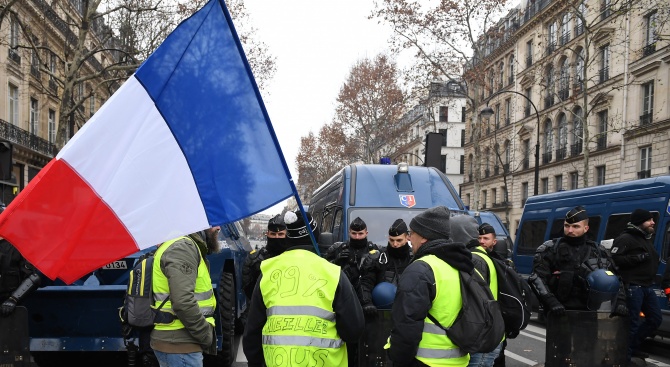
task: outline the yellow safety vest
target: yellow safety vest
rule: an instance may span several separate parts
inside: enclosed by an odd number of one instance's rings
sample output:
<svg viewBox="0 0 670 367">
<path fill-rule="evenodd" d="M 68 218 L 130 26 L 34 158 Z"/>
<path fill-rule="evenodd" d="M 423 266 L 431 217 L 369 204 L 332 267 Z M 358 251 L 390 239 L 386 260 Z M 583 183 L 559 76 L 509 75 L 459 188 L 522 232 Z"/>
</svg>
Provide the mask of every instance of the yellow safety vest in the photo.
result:
<svg viewBox="0 0 670 367">
<path fill-rule="evenodd" d="M 276 257 L 264 260 L 261 264 L 261 277 L 260 288 L 266 309 L 267 320 L 262 331 L 262 339 L 264 358 L 268 367 L 311 366 L 348 366 L 346 346 L 335 328 L 336 316 L 332 306 L 340 277 L 340 267 L 326 261 L 310 251 L 298 250 L 290 250 Z"/>
<path fill-rule="evenodd" d="M 495 300 L 497 300 L 498 296 L 498 286 L 497 273 L 494 265 L 492 260 L 488 255 L 486 251 L 482 246 L 478 246 L 472 253 L 477 255 L 483 259 L 487 263 L 489 270 L 489 286 Z"/>
<path fill-rule="evenodd" d="M 193 240 L 187 237 L 180 237 L 164 243 L 159 247 L 155 254 L 153 270 L 152 274 L 153 278 L 154 308 L 156 308 L 167 299 L 160 311 L 168 313 L 175 316 L 171 322 L 167 323 L 156 323 L 155 330 L 175 330 L 184 328 L 183 323 L 177 318 L 172 309 L 172 303 L 168 298 L 170 293 L 167 277 L 163 273 L 160 266 L 160 261 L 163 253 L 174 243 L 179 240 L 184 239 L 193 242 Z M 204 260 L 201 254 L 197 274 L 194 295 L 201 313 L 205 316 L 206 321 L 213 325 L 215 324 L 214 315 L 216 300 L 213 290 L 210 275 Z M 194 242 L 194 246 L 200 250 Z"/>
<path fill-rule="evenodd" d="M 416 261 L 425 261 L 432 269 L 435 279 L 436 294 L 429 312 L 443 327 L 451 327 L 462 307 L 462 299 L 460 287 L 460 276 L 458 270 L 433 255 L 427 255 Z M 424 321 L 424 326 L 416 357 L 420 361 L 429 366 L 467 366 L 470 358 L 468 354 L 453 343 L 447 336 L 446 332 L 426 317 Z"/>
</svg>

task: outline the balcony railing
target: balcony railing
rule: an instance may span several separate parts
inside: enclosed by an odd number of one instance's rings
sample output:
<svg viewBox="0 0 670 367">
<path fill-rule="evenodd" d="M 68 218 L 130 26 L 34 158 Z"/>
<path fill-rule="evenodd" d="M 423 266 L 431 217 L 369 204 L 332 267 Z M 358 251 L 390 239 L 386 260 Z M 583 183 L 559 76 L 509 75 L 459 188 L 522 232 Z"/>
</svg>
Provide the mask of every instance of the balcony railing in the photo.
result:
<svg viewBox="0 0 670 367">
<path fill-rule="evenodd" d="M 49 79 L 48 85 L 49 87 L 49 89 L 51 89 L 53 93 L 58 93 L 58 87 L 56 81 L 53 79 Z"/>
<path fill-rule="evenodd" d="M 602 83 L 608 80 L 609 78 L 609 69 L 610 68 L 606 67 L 600 70 L 599 71 L 599 83 Z"/>
<path fill-rule="evenodd" d="M 525 106 L 524 111 L 524 117 L 529 117 L 531 113 L 531 107 L 532 106 L 529 105 Z"/>
<path fill-rule="evenodd" d="M 549 55 L 553 53 L 556 48 L 556 44 L 555 41 L 551 41 L 553 42 L 548 43 L 546 47 L 546 54 Z"/>
<path fill-rule="evenodd" d="M 611 5 L 607 4 L 603 4 L 601 7 L 601 20 L 604 20 L 608 18 L 611 14 Z"/>
<path fill-rule="evenodd" d="M 514 82 L 514 76 L 512 75 L 513 76 L 508 76 L 508 85 L 512 85 Z"/>
<path fill-rule="evenodd" d="M 583 145 L 582 141 L 578 141 L 580 142 L 571 145 L 570 148 L 571 156 L 574 157 L 579 155 L 582 153 Z"/>
<path fill-rule="evenodd" d="M 569 90 L 567 87 L 558 91 L 559 98 L 563 101 L 567 100 L 569 97 Z"/>
<path fill-rule="evenodd" d="M 643 57 L 649 56 L 649 55 L 653 54 L 656 50 L 656 42 L 654 42 L 643 47 Z"/>
<path fill-rule="evenodd" d="M 556 150 L 556 160 L 559 161 L 560 161 L 566 158 L 567 156 L 567 149 L 568 148 L 564 147 Z"/>
<path fill-rule="evenodd" d="M 543 164 L 547 164 L 547 163 L 551 162 L 552 158 L 552 153 L 550 152 L 546 153 L 543 153 L 542 156 L 542 162 Z"/>
<path fill-rule="evenodd" d="M 485 168 L 484 173 L 485 178 L 488 178 L 490 175 L 490 169 L 486 169 Z"/>
<path fill-rule="evenodd" d="M 650 169 L 648 170 L 642 170 L 637 172 L 638 179 L 648 178 L 651 177 L 651 171 Z"/>
<path fill-rule="evenodd" d="M 544 99 L 544 109 L 549 108 L 554 105 L 554 95 L 546 95 Z"/>
<path fill-rule="evenodd" d="M 653 112 L 651 111 L 649 112 L 644 114 L 640 116 L 640 126 L 651 124 L 653 121 Z"/>
<path fill-rule="evenodd" d="M 505 118 L 505 126 L 506 126 L 510 125 L 511 121 L 511 119 L 509 118 Z"/>
<path fill-rule="evenodd" d="M 502 201 L 504 202 L 494 203 L 493 202 L 492 207 L 495 208 L 504 208 L 508 206 L 508 202 L 506 201 Z"/>
<path fill-rule="evenodd" d="M 18 64 L 22 63 L 21 62 L 21 58 L 16 49 L 9 48 L 8 51 L 8 55 L 9 59 L 10 59 Z"/>
<path fill-rule="evenodd" d="M 529 158 L 527 157 L 525 158 L 524 158 L 522 162 L 523 168 L 524 169 L 529 169 Z"/>
<path fill-rule="evenodd" d="M 566 44 L 570 41 L 571 36 L 569 31 L 567 29 L 560 37 L 560 45 L 562 46 Z"/>
<path fill-rule="evenodd" d="M 605 136 L 599 136 L 597 140 L 597 147 L 596 145 L 597 150 L 601 150 L 606 148 L 607 146 L 607 137 Z"/>
<path fill-rule="evenodd" d="M 581 93 L 583 89 L 583 82 L 580 80 L 578 80 L 573 83 L 573 90 L 575 94 Z"/>
<path fill-rule="evenodd" d="M 584 27 L 583 23 L 581 23 L 577 25 L 574 28 L 575 37 L 577 37 L 584 33 Z"/>
<path fill-rule="evenodd" d="M 53 158 L 57 152 L 55 145 L 42 138 L 41 138 L 6 121 L 0 119 L 0 138 L 23 146 L 29 149 L 40 153 L 48 157 Z"/>
<path fill-rule="evenodd" d="M 505 163 L 504 165 L 503 163 L 503 171 L 505 174 L 509 173 L 509 163 Z"/>
<path fill-rule="evenodd" d="M 500 170 L 500 168 L 497 164 L 495 167 L 494 165 L 494 171 L 493 169 L 494 175 L 498 175 Z"/>
<path fill-rule="evenodd" d="M 31 65 L 31 67 L 30 72 L 32 76 L 38 79 L 40 79 L 40 75 L 39 66 L 35 65 Z"/>
<path fill-rule="evenodd" d="M 472 182 L 473 180 L 473 174 L 471 173 L 469 174 L 468 175 L 468 182 Z"/>
<path fill-rule="evenodd" d="M 532 56 L 527 56 L 526 59 L 526 68 L 528 68 L 532 66 Z"/>
</svg>

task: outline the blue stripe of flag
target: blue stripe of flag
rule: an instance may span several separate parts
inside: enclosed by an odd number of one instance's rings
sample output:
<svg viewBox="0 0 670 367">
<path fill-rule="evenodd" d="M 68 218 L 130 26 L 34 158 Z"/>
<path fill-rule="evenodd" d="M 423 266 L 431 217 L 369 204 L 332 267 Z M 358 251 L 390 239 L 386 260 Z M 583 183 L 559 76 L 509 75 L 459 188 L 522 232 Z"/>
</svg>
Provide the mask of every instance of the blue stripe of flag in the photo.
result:
<svg viewBox="0 0 670 367">
<path fill-rule="evenodd" d="M 210 224 L 215 225 L 240 219 L 265 209 L 294 194 L 288 170 L 249 66 L 227 10 L 222 1 L 210 0 L 201 10 L 180 24 L 177 28 L 138 70 L 136 76 L 154 101 L 183 151 L 194 178 Z"/>
</svg>

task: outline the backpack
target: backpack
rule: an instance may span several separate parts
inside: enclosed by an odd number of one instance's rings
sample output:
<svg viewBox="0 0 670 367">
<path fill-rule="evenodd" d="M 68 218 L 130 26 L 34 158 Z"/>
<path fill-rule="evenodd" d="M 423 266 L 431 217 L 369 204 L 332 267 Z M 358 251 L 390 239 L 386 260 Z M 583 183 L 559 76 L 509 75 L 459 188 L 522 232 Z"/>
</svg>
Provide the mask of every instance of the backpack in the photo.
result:
<svg viewBox="0 0 670 367">
<path fill-rule="evenodd" d="M 494 265 L 497 274 L 498 286 L 498 300 L 505 326 L 505 333 L 507 337 L 511 339 L 516 338 L 521 330 L 525 329 L 529 321 L 531 314 L 531 289 L 529 285 L 516 271 L 511 264 L 501 259 L 490 257 Z"/>
<path fill-rule="evenodd" d="M 123 305 L 120 309 L 119 315 L 122 322 L 127 324 L 132 327 L 141 328 L 153 328 L 158 310 L 160 310 L 169 299 L 169 297 L 164 300 L 157 308 L 153 307 L 154 300 L 152 288 L 152 279 L 154 260 L 154 251 L 141 256 L 136 263 L 130 273 L 127 291 L 125 295 Z"/>
<path fill-rule="evenodd" d="M 443 327 L 429 312 L 428 317 L 433 323 L 444 330 L 451 341 L 464 351 L 468 353 L 485 353 L 492 352 L 502 342 L 505 331 L 505 327 L 501 312 L 499 303 L 495 300 L 487 283 L 475 269 L 472 273 L 460 271 L 460 284 L 462 300 L 462 307 L 452 326 L 448 328 Z"/>
</svg>

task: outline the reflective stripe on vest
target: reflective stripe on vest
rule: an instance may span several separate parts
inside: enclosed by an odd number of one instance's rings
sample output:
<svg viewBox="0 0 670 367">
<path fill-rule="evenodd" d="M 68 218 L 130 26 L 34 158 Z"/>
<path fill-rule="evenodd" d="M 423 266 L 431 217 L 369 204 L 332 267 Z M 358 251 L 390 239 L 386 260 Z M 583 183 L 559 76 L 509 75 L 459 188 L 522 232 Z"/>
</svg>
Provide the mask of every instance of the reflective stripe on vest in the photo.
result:
<svg viewBox="0 0 670 367">
<path fill-rule="evenodd" d="M 339 366 L 347 366 L 346 344 L 342 341 L 335 327 L 335 314 L 332 306 L 340 277 L 340 267 L 330 263 L 308 250 L 291 250 L 272 258 L 264 260 L 261 264 L 261 272 L 260 289 L 266 309 L 267 320 L 262 331 L 263 354 L 268 366 L 286 367 L 298 365 Z"/>
<path fill-rule="evenodd" d="M 457 270 L 433 255 L 427 255 L 416 261 L 423 261 L 431 267 L 435 280 L 436 295 L 428 312 L 445 327 L 451 326 L 455 320 L 462 306 L 462 302 L 460 286 L 460 276 Z M 446 332 L 436 325 L 426 317 L 424 321 L 424 327 L 416 358 L 420 361 L 431 366 L 467 366 L 469 359 L 469 355 L 458 347 L 447 337 Z"/>
<path fill-rule="evenodd" d="M 493 262 L 489 256 L 486 251 L 482 246 L 478 246 L 472 253 L 479 256 L 481 258 L 486 262 L 489 270 L 489 287 L 493 295 L 496 301 L 498 297 L 498 287 L 497 272 L 493 263 Z"/>
<path fill-rule="evenodd" d="M 153 283 L 154 303 L 153 307 L 157 308 L 164 300 L 169 299 L 160 310 L 157 319 L 162 321 L 155 323 L 155 329 L 160 330 L 175 330 L 184 328 L 183 324 L 176 316 L 172 308 L 172 304 L 169 298 L 169 283 L 160 266 L 160 261 L 163 254 L 171 245 L 180 240 L 185 239 L 192 243 L 200 254 L 200 250 L 195 242 L 188 237 L 180 237 L 164 243 L 156 250 L 153 271 Z M 216 299 L 212 287 L 211 278 L 205 262 L 201 255 L 200 255 L 195 286 L 194 291 L 194 297 L 198 305 L 200 312 L 211 325 L 215 325 L 214 315 L 216 304 Z"/>
</svg>

